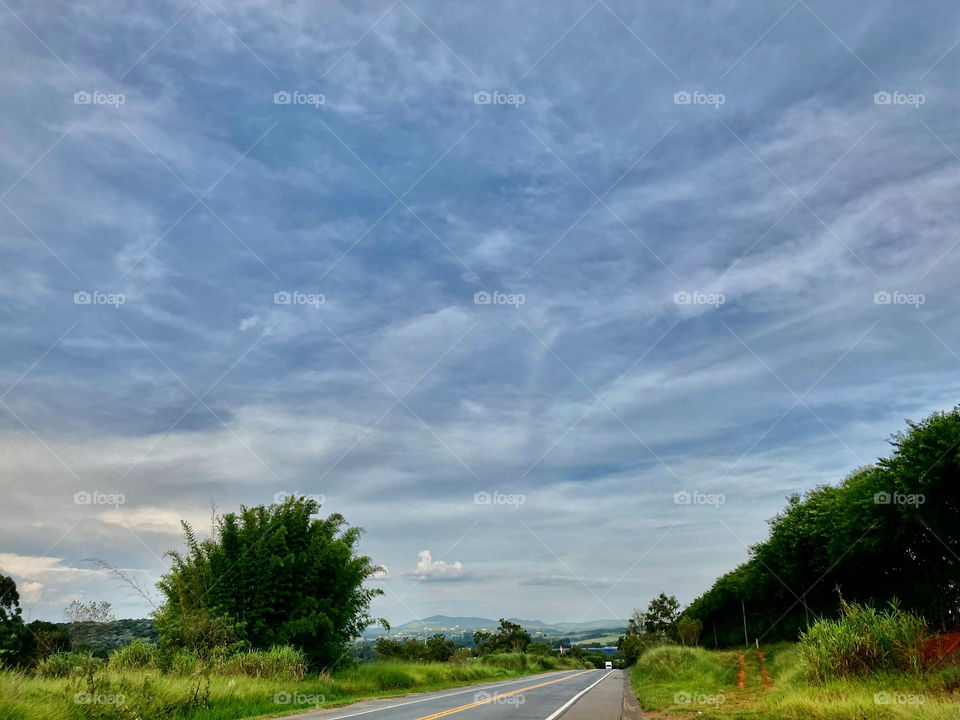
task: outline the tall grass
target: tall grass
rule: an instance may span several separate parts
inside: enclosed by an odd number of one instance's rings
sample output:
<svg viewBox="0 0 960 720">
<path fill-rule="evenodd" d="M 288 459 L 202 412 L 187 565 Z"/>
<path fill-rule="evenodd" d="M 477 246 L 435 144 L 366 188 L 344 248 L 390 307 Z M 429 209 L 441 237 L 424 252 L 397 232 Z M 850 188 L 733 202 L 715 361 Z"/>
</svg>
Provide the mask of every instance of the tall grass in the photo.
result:
<svg viewBox="0 0 960 720">
<path fill-rule="evenodd" d="M 166 718 L 177 720 L 228 720 L 302 712 L 316 707 L 330 708 L 359 700 L 416 691 L 438 690 L 460 685 L 504 680 L 547 669 L 580 667 L 566 659 L 529 657 L 525 662 L 512 653 L 491 657 L 487 662 L 461 657 L 457 663 L 368 663 L 322 675 L 303 674 L 303 657 L 298 651 L 282 646 L 269 651 L 230 653 L 215 659 L 212 666 L 186 651 L 165 659 L 154 646 L 147 644 L 112 653 L 108 662 L 83 653 L 63 653 L 51 656 L 34 674 L 0 672 L 0 720 L 124 720 Z M 79 704 L 74 700 L 77 693 L 124 698 L 122 703 Z M 515 670 L 526 664 L 526 672 Z"/>
<path fill-rule="evenodd" d="M 917 674 L 923 669 L 920 645 L 926 635 L 926 627 L 923 619 L 911 613 L 900 610 L 896 603 L 891 603 L 890 609 L 879 611 L 868 605 L 847 603 L 841 599 L 842 616 L 835 620 L 820 620 L 802 633 L 798 646 L 799 658 L 807 674 L 814 679 L 823 682 L 836 678 L 859 677 L 885 672 L 895 672 Z"/>
</svg>

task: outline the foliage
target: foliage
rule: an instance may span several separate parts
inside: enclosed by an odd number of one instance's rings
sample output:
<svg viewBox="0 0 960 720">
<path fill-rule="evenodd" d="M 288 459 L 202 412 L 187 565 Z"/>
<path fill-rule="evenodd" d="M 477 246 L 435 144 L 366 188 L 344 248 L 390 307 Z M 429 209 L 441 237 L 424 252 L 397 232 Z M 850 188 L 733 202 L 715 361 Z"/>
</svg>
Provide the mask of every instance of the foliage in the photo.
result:
<svg viewBox="0 0 960 720">
<path fill-rule="evenodd" d="M 414 639 L 396 640 L 385 637 L 379 638 L 375 644 L 376 655 L 379 659 L 390 660 L 401 660 L 427 662 L 444 662 L 449 660 L 459 647 L 442 634 L 436 634 L 424 641 Z"/>
<path fill-rule="evenodd" d="M 498 631 L 492 634 L 482 631 L 478 631 L 473 634 L 473 640 L 478 652 L 482 655 L 490 653 L 504 652 L 515 653 L 523 653 L 531 642 L 531 634 L 518 624 L 500 617 Z"/>
<path fill-rule="evenodd" d="M 700 634 L 702 631 L 702 621 L 683 615 L 677 620 L 677 633 L 682 645 L 687 646 L 696 646 L 699 641 Z"/>
<path fill-rule="evenodd" d="M 680 604 L 675 596 L 668 596 L 664 593 L 660 593 L 657 597 L 651 600 L 643 616 L 643 625 L 646 632 L 656 634 L 665 640 L 676 638 L 677 623 L 680 613 Z"/>
<path fill-rule="evenodd" d="M 762 640 L 791 640 L 819 617 L 836 617 L 838 610 L 832 589 L 839 584 L 848 600 L 881 606 L 898 596 L 901 607 L 944 629 L 960 627 L 960 525 L 955 521 L 960 509 L 960 405 L 949 412 L 933 414 L 921 422 L 908 422 L 907 430 L 892 437 L 893 453 L 873 466 L 858 469 L 837 486 L 820 486 L 802 496 L 791 495 L 786 508 L 770 521 L 770 538 L 752 547 L 748 561 L 718 579 L 710 590 L 694 601 L 684 613 L 702 622 L 707 637 L 723 647 L 744 643 L 743 615 L 745 611 L 748 637 Z"/>
<path fill-rule="evenodd" d="M 847 603 L 841 598 L 842 615 L 839 619 L 818 621 L 802 634 L 798 646 L 800 659 L 810 676 L 819 681 L 855 676 L 863 676 L 880 672 L 919 673 L 921 669 L 921 657 L 920 646 L 925 636 L 925 622 L 917 616 L 902 610 L 893 601 L 888 610 L 878 611 L 871 606 Z"/>
<path fill-rule="evenodd" d="M 0 667 L 7 665 L 13 666 L 23 662 L 26 653 L 29 649 L 29 643 L 27 639 L 27 631 L 22 619 L 22 611 L 19 604 L 19 594 L 17 590 L 15 581 L 10 577 L 0 574 Z"/>
<path fill-rule="evenodd" d="M 67 626 L 40 620 L 36 620 L 27 624 L 29 648 L 27 654 L 31 663 L 35 663 L 56 652 L 69 652 L 72 648 L 71 635 Z"/>
<path fill-rule="evenodd" d="M 368 557 L 355 554 L 362 529 L 349 527 L 338 513 L 324 519 L 314 518 L 321 506 L 311 499 L 289 497 L 281 504 L 243 508 L 239 514 L 229 513 L 219 518 L 213 539 L 198 541 L 189 525 L 183 522 L 187 553 L 169 552 L 173 566 L 158 585 L 166 601 L 155 616 L 163 647 L 171 652 L 184 647 L 206 658 L 213 647 L 240 641 L 259 651 L 286 644 L 302 649 L 311 665 L 317 668 L 331 667 L 342 657 L 345 644 L 374 621 L 369 615 L 370 601 L 383 591 L 363 588 L 363 583 L 378 569 Z"/>
</svg>

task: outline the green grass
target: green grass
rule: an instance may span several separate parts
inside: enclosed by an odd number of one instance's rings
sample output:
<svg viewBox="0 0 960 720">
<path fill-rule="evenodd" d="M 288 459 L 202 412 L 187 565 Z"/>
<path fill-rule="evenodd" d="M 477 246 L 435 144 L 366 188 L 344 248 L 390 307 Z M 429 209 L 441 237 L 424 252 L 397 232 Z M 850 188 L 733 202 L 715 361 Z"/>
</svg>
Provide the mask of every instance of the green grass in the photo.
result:
<svg viewBox="0 0 960 720">
<path fill-rule="evenodd" d="M 37 674 L 0 672 L 0 717 L 4 720 L 133 720 L 162 717 L 177 720 L 229 720 L 289 714 L 320 707 L 331 708 L 359 700 L 403 694 L 407 692 L 438 690 L 467 684 L 505 680 L 547 670 L 580 667 L 550 657 L 545 664 L 530 656 L 522 662 L 517 655 L 506 655 L 487 662 L 474 660 L 464 663 L 370 663 L 323 676 L 307 675 L 298 680 L 293 677 L 258 677 L 254 672 L 264 658 L 237 660 L 236 675 L 228 675 L 224 666 L 210 676 L 209 684 L 199 677 L 136 667 L 145 662 L 141 653 L 131 651 L 121 664 L 119 659 L 110 667 L 95 665 L 93 691 L 101 702 L 84 704 L 75 702 L 75 694 L 91 692 L 89 666 L 83 665 L 61 677 L 43 677 Z M 110 703 L 123 697 L 121 704 Z"/>
<path fill-rule="evenodd" d="M 767 688 L 763 685 L 758 654 L 754 649 L 743 651 L 745 659 L 745 688 L 737 687 L 738 651 L 710 651 L 669 646 L 654 648 L 646 652 L 630 672 L 632 684 L 641 705 L 648 710 L 667 711 L 671 717 L 724 718 L 729 720 L 896 720 L 908 718 L 922 720 L 957 720 L 960 716 L 960 666 L 935 667 L 926 673 L 887 671 L 822 681 L 812 677 L 800 646 L 788 643 L 762 648 L 772 687 Z"/>
</svg>

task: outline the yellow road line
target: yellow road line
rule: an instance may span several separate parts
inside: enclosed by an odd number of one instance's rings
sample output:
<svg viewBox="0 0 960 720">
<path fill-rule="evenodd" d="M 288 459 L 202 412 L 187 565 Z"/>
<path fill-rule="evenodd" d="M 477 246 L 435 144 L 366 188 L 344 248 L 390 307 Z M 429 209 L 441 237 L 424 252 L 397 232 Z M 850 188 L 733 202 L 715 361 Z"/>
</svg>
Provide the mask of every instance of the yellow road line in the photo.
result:
<svg viewBox="0 0 960 720">
<path fill-rule="evenodd" d="M 496 701 L 502 698 L 561 682 L 593 671 L 589 670 L 585 670 L 572 675 L 545 682 L 492 696 L 486 699 L 467 704 L 447 710 L 418 718 L 415 720 L 432 720 L 456 713 L 485 704 Z"/>
</svg>

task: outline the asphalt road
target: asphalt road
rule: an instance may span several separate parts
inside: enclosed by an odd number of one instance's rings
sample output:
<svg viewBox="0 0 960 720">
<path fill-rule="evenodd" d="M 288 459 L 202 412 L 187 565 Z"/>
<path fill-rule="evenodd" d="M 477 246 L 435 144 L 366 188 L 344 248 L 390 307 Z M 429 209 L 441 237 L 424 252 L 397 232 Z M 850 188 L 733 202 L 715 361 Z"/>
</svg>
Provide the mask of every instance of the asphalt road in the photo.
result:
<svg viewBox="0 0 960 720">
<path fill-rule="evenodd" d="M 294 716 L 299 720 L 336 720 L 350 718 L 361 720 L 436 720 L 443 717 L 453 720 L 556 720 L 562 716 L 562 720 L 620 720 L 624 677 L 621 670 L 587 670 L 583 671 L 563 671 L 530 676 L 514 681 L 481 684 L 443 691 L 357 703 L 334 710 L 320 710 Z"/>
</svg>

